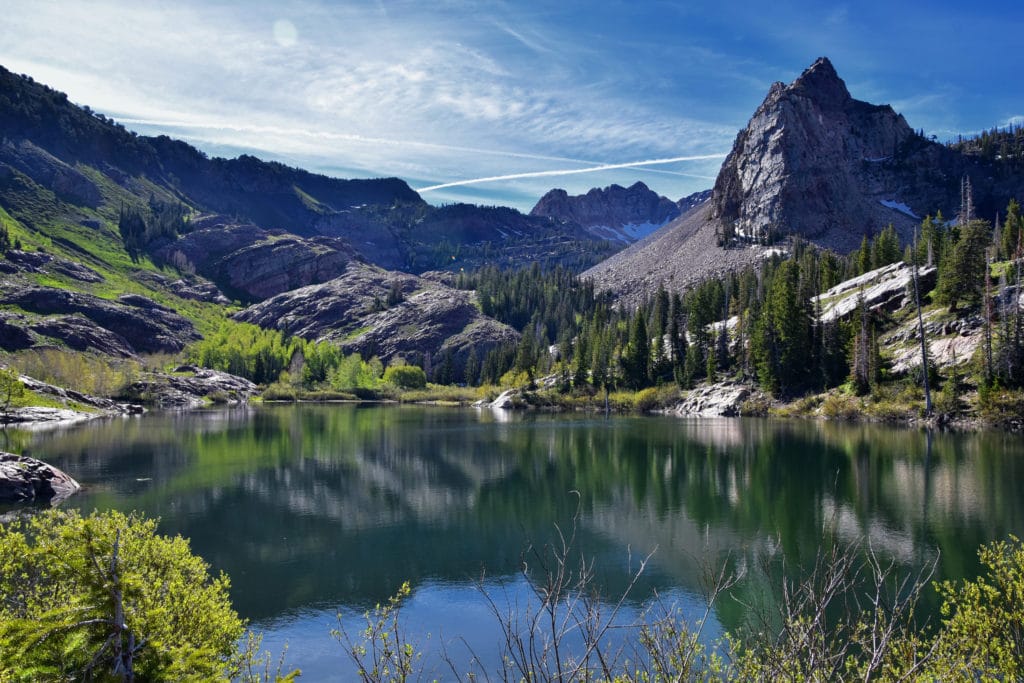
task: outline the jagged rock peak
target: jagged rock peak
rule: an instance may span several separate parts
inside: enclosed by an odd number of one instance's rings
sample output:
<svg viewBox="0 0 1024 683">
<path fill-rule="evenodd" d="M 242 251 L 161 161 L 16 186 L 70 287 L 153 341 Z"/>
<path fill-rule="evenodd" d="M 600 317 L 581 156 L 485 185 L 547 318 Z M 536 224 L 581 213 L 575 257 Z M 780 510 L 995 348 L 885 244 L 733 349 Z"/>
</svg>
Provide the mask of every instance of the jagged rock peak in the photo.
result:
<svg viewBox="0 0 1024 683">
<path fill-rule="evenodd" d="M 711 200 L 712 217 L 720 221 L 726 238 L 761 239 L 775 235 L 797 234 L 843 251 L 856 247 L 863 235 L 874 233 L 892 221 L 903 232 L 909 229 L 909 218 L 885 207 L 896 203 L 929 212 L 934 206 L 917 207 L 918 185 L 894 162 L 908 153 L 914 133 L 905 120 L 888 106 L 879 106 L 853 99 L 830 61 L 822 56 L 789 85 L 774 84 L 744 130 L 740 132 L 718 176 Z"/>
<path fill-rule="evenodd" d="M 840 78 L 833 65 L 827 57 L 820 57 L 795 80 L 788 89 L 790 92 L 812 98 L 822 105 L 842 106 L 852 99 L 844 81 Z"/>
<path fill-rule="evenodd" d="M 642 182 L 638 181 L 627 188 L 617 184 L 601 188 L 593 188 L 583 195 L 570 196 L 564 189 L 551 190 L 541 198 L 532 210 L 531 215 L 575 222 L 586 230 L 598 227 L 619 230 L 625 226 L 634 225 L 660 226 L 679 215 L 680 211 L 675 203 L 651 190 Z"/>
</svg>

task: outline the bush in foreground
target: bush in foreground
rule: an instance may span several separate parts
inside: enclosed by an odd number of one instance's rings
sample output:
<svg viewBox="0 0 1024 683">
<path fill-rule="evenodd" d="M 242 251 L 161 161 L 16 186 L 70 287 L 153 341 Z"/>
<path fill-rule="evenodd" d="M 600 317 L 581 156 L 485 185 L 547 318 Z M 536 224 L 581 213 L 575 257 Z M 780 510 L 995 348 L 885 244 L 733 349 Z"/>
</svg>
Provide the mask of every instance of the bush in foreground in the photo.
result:
<svg viewBox="0 0 1024 683">
<path fill-rule="evenodd" d="M 235 664 L 244 625 L 230 604 L 227 576 L 211 577 L 207 563 L 191 553 L 187 539 L 157 535 L 156 521 L 117 512 L 95 513 L 85 518 L 74 512 L 51 511 L 0 528 L 0 681 L 110 680 L 213 680 L 226 678 Z"/>
</svg>

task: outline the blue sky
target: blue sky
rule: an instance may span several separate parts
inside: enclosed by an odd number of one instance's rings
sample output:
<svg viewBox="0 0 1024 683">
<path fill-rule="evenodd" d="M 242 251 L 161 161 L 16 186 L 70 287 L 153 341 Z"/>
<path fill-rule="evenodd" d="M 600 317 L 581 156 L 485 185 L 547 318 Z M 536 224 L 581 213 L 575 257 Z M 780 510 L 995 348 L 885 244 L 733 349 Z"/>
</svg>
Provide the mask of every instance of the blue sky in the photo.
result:
<svg viewBox="0 0 1024 683">
<path fill-rule="evenodd" d="M 641 182 L 674 199 L 711 186 L 722 159 L 773 81 L 789 82 L 818 57 L 828 55 L 856 98 L 893 105 L 914 126 L 942 139 L 1024 120 L 1024 98 L 1020 86 L 1024 13 L 1020 3 L 878 2 L 827 4 L 812 2 L 463 2 L 458 0 L 337 2 L 57 2 L 4 0 L 0 30 L 0 64 L 67 92 L 72 100 L 112 116 L 139 132 L 183 138 L 212 155 L 231 156 L 244 152 L 340 177 L 399 176 L 418 189 L 449 185 L 422 193 L 428 201 L 511 205 L 527 211 L 546 190 L 560 186 L 575 194 L 596 186 Z M 484 178 L 505 178 L 461 185 L 450 184 Z"/>
</svg>

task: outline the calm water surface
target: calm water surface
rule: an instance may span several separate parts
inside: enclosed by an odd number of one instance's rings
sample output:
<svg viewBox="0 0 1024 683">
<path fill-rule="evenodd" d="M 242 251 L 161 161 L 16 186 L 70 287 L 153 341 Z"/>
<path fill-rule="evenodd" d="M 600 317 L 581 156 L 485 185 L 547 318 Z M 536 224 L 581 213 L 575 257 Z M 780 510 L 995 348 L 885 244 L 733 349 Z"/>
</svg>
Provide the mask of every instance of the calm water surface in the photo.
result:
<svg viewBox="0 0 1024 683">
<path fill-rule="evenodd" d="M 303 680 L 350 680 L 353 668 L 329 633 L 340 613 L 348 629 L 358 628 L 358 615 L 410 580 L 413 594 L 404 608 L 408 632 L 417 640 L 436 676 L 447 677 L 436 655 L 443 643 L 456 661 L 469 661 L 468 646 L 484 661 L 498 662 L 500 634 L 480 588 L 504 605 L 523 599 L 528 587 L 518 570 L 525 548 L 551 540 L 556 526 L 568 530 L 579 504 L 580 548 L 596 561 L 599 582 L 609 596 L 621 593 L 640 557 L 657 549 L 622 618 L 633 619 L 655 593 L 694 617 L 702 613 L 701 578 L 706 565 L 729 561 L 736 569 L 781 560 L 794 567 L 811 563 L 823 538 L 866 539 L 884 556 L 911 570 L 938 558 L 938 579 L 977 574 L 976 548 L 986 541 L 1024 532 L 1024 444 L 1018 435 L 927 435 L 921 431 L 799 422 L 523 415 L 421 407 L 331 405 L 245 408 L 106 421 L 61 431 L 14 435 L 25 453 L 52 462 L 77 478 L 86 489 L 65 504 L 83 509 L 139 510 L 161 518 L 161 531 L 190 537 L 194 551 L 231 577 L 234 606 L 265 635 L 264 645 L 276 653 L 288 642 L 287 662 L 304 670 Z M 708 635 L 739 626 L 745 616 L 739 600 L 719 602 Z M 764 582 L 753 570 L 737 590 L 741 600 L 766 594 Z"/>
</svg>

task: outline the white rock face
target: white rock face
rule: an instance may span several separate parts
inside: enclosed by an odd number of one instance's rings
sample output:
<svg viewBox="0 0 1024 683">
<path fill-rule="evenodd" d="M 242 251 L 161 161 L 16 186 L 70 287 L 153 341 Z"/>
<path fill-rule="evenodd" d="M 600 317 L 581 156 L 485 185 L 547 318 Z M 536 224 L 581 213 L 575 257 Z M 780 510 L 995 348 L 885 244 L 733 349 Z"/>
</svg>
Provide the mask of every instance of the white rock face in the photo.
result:
<svg viewBox="0 0 1024 683">
<path fill-rule="evenodd" d="M 903 262 L 896 262 L 868 272 L 862 275 L 842 282 L 811 300 L 813 304 L 821 307 L 820 319 L 825 322 L 846 318 L 854 313 L 862 296 L 865 305 L 870 311 L 883 309 L 894 310 L 901 307 L 908 291 L 908 287 L 912 287 L 912 268 Z M 938 270 L 934 267 L 923 267 L 918 269 L 918 283 L 922 296 L 934 287 Z"/>
<path fill-rule="evenodd" d="M 827 58 L 819 59 L 790 85 L 775 83 L 745 129 L 740 132 L 720 172 L 711 199 L 713 217 L 732 227 L 738 234 L 752 236 L 796 234 L 844 253 L 857 247 L 863 234 L 875 234 L 892 222 L 906 242 L 919 215 L 949 208 L 945 190 L 938 190 L 939 182 L 920 177 L 927 165 L 945 163 L 946 151 L 916 134 L 902 116 L 887 105 L 873 105 L 853 98 Z"/>
</svg>

